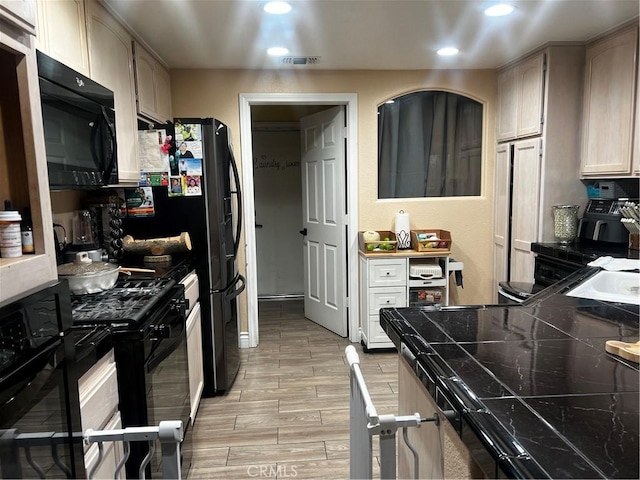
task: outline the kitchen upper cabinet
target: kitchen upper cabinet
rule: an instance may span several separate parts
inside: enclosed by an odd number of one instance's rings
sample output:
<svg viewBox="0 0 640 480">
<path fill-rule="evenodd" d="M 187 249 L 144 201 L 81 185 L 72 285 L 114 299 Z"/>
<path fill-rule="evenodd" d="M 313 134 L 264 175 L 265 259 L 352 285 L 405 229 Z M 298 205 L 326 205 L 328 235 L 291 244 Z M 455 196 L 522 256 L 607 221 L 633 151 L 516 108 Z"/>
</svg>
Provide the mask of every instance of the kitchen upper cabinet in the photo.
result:
<svg viewBox="0 0 640 480">
<path fill-rule="evenodd" d="M 89 46 L 89 56 L 92 78 L 96 81 L 114 92 L 115 105 L 118 166 L 119 178 L 120 183 L 139 183 L 139 173 L 137 159 L 137 118 L 133 64 L 132 37 L 122 25 L 95 0 L 89 0 L 86 5 Z"/>
<path fill-rule="evenodd" d="M 170 76 L 168 71 L 156 58 L 137 42 L 134 41 L 135 76 L 136 80 L 137 106 L 138 114 L 154 121 L 161 123 L 165 123 L 172 118 Z"/>
<path fill-rule="evenodd" d="M 503 71 L 498 76 L 498 104 L 497 137 L 499 141 L 538 135 L 542 133 L 543 117 L 545 62 L 545 53 L 540 53 Z"/>
<path fill-rule="evenodd" d="M 0 90 L 0 102 L 2 113 L 0 117 L 0 190 L 3 201 L 10 200 L 13 209 L 22 212 L 24 208 L 31 207 L 35 253 L 13 258 L 0 258 L 0 303 L 57 279 L 51 208 L 45 150 L 42 114 L 39 92 L 36 57 L 33 36 L 11 27 L 0 20 L 0 76 L 2 83 Z"/>
<path fill-rule="evenodd" d="M 635 104 L 637 84 L 638 27 L 636 23 L 588 45 L 586 55 L 584 94 L 583 136 L 581 172 L 583 176 L 629 176 L 632 172 L 632 158 L 634 135 L 634 117 L 637 108 Z M 637 162 L 633 168 L 637 175 L 638 170 Z"/>
<path fill-rule="evenodd" d="M 13 24 L 24 30 L 30 34 L 35 34 L 36 30 L 36 13 L 35 0 L 0 0 L 0 18 L 4 18 Z"/>
<path fill-rule="evenodd" d="M 533 128 L 527 130 L 523 128 L 527 117 L 532 125 L 544 115 L 541 134 L 497 145 L 494 179 L 494 262 L 493 281 L 494 301 L 497 301 L 497 284 L 501 281 L 533 282 L 534 256 L 530 250 L 531 242 L 554 242 L 552 205 L 571 204 L 584 205 L 586 201 L 586 190 L 579 177 L 580 161 L 580 132 L 582 105 L 582 86 L 585 60 L 584 45 L 549 45 L 517 66 L 516 73 L 510 70 L 518 84 L 531 86 L 527 90 L 537 92 L 528 98 L 541 100 L 541 104 L 534 102 L 517 116 L 522 131 L 534 132 Z M 525 96 L 520 94 L 518 104 L 526 106 Z M 543 75 L 541 83 L 536 80 L 539 70 Z M 534 85 L 542 85 L 542 91 L 537 91 Z M 506 104 L 499 98 L 499 105 Z M 543 68 L 542 58 L 547 62 Z"/>
<path fill-rule="evenodd" d="M 89 64 L 89 56 L 87 40 L 87 30 L 85 20 L 85 9 L 84 0 L 60 0 L 53 2 L 49 0 L 37 0 L 37 48 L 43 52 L 79 72 L 90 77 Z"/>
</svg>

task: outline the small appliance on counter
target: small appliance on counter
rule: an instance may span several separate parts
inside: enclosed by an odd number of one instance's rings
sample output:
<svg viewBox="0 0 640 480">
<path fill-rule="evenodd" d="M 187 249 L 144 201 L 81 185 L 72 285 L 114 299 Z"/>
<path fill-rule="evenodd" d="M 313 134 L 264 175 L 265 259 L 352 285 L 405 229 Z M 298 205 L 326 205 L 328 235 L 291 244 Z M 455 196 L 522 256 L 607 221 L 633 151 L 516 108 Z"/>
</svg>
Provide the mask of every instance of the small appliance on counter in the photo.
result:
<svg viewBox="0 0 640 480">
<path fill-rule="evenodd" d="M 66 245 L 63 256 L 65 263 L 73 262 L 76 258 L 76 254 L 80 252 L 86 252 L 92 261 L 102 261 L 102 252 L 97 242 L 94 227 L 94 223 L 90 210 L 78 210 L 73 213 L 71 243 Z"/>
<path fill-rule="evenodd" d="M 621 209 L 624 205 L 626 200 L 612 199 L 591 199 L 587 205 L 585 212 L 579 224 L 578 231 L 578 238 L 582 241 L 589 241 L 618 244 L 627 244 L 629 233 L 622 223 Z"/>
</svg>

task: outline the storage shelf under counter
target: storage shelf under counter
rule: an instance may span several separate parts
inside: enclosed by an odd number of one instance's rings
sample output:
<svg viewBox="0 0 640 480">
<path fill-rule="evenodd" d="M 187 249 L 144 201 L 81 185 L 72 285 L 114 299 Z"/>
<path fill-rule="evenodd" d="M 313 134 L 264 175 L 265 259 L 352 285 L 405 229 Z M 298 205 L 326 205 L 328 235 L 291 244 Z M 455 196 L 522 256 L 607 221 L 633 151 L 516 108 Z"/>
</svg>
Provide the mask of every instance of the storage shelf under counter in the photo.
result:
<svg viewBox="0 0 640 480">
<path fill-rule="evenodd" d="M 419 251 L 410 249 L 387 252 L 370 252 L 360 251 L 360 338 L 365 351 L 377 349 L 394 348 L 393 344 L 380 325 L 379 316 L 379 308 L 404 307 L 413 305 L 428 306 L 449 306 L 449 278 L 451 271 L 463 269 L 462 262 L 450 262 L 451 251 L 447 249 L 435 249 L 431 251 Z M 437 273 L 416 278 L 411 275 L 412 268 L 421 266 L 433 267 Z"/>
</svg>

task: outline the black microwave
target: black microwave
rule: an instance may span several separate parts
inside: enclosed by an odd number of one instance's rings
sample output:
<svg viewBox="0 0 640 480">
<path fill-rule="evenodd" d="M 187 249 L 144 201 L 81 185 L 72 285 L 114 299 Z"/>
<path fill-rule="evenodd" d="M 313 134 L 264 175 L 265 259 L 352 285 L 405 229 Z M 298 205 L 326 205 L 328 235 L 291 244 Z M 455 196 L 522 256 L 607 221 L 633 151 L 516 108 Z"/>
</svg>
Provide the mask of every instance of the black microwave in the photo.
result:
<svg viewBox="0 0 640 480">
<path fill-rule="evenodd" d="M 39 51 L 37 51 L 37 60 L 49 181 L 50 189 L 94 188 L 118 183 L 118 175 L 114 99 L 114 92 Z"/>
</svg>

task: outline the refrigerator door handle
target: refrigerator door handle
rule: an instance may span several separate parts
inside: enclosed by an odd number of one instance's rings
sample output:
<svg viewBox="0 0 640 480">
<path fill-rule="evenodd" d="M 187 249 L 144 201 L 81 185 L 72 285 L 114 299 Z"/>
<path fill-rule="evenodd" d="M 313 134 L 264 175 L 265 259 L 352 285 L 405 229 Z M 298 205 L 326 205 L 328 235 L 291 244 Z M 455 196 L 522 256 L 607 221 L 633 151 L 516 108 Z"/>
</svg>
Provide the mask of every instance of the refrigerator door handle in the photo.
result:
<svg viewBox="0 0 640 480">
<path fill-rule="evenodd" d="M 233 152 L 230 147 L 230 164 L 232 168 L 234 178 L 236 187 L 236 191 L 232 191 L 231 193 L 237 195 L 237 215 L 236 236 L 234 240 L 234 254 L 236 257 L 239 249 L 240 240 L 242 224 L 242 196 L 240 184 L 240 180 L 237 166 Z"/>
<path fill-rule="evenodd" d="M 242 282 L 239 288 L 233 288 L 233 290 L 229 292 L 225 295 L 227 300 L 232 300 L 240 295 L 245 289 L 246 285 L 245 281 L 245 277 L 240 274 L 239 273 L 235 280 L 231 286 L 231 287 L 235 287 L 238 283 L 238 280 Z"/>
</svg>

